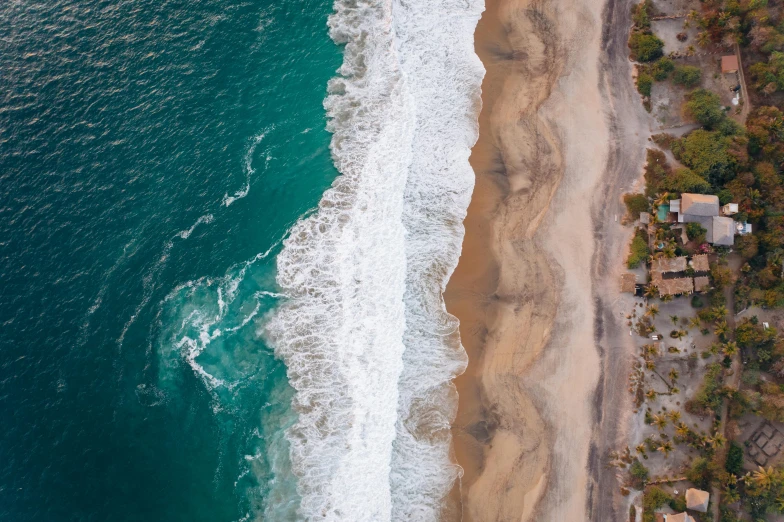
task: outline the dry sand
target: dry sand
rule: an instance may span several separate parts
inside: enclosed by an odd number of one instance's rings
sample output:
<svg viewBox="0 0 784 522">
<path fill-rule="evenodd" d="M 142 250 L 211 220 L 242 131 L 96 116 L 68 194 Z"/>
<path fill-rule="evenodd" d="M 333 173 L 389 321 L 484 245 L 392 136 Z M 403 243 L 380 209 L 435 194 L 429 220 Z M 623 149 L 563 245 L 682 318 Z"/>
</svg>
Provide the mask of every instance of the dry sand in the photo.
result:
<svg viewBox="0 0 784 522">
<path fill-rule="evenodd" d="M 461 259 L 444 295 L 449 311 L 459 318 L 461 338 L 471 361 L 465 374 L 455 380 L 461 398 L 454 427 L 455 455 L 465 471 L 460 488 L 464 521 L 515 520 L 614 520 L 620 502 L 615 471 L 607 471 L 601 461 L 620 438 L 628 403 L 625 393 L 630 342 L 612 307 L 629 233 L 613 217 L 621 212 L 620 195 L 640 174 L 649 122 L 633 89 L 625 47 L 630 4 L 595 0 L 486 0 L 486 11 L 476 30 L 476 50 L 486 67 L 479 139 L 470 158 L 477 177 L 474 195 L 465 221 L 466 233 Z"/>
</svg>

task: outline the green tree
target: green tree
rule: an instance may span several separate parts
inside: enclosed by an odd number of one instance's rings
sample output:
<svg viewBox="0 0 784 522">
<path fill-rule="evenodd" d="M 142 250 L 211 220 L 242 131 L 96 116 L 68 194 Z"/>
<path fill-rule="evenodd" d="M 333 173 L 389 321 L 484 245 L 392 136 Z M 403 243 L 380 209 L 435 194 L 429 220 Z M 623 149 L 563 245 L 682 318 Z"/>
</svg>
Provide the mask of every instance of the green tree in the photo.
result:
<svg viewBox="0 0 784 522">
<path fill-rule="evenodd" d="M 706 237 L 707 231 L 700 223 L 692 222 L 694 223 L 686 223 L 686 232 L 689 239 L 698 243 L 703 243 Z"/>
<path fill-rule="evenodd" d="M 640 71 L 637 78 L 636 83 L 637 89 L 640 94 L 646 97 L 650 97 L 651 95 L 654 78 L 648 73 L 644 71 Z"/>
<path fill-rule="evenodd" d="M 697 174 L 714 185 L 720 186 L 733 177 L 736 163 L 729 153 L 730 139 L 715 131 L 708 131 L 699 129 L 678 140 L 673 143 L 672 150 L 677 159 L 689 167 Z"/>
<path fill-rule="evenodd" d="M 645 195 L 636 193 L 624 194 L 624 202 L 628 212 L 632 219 L 639 219 L 640 213 L 649 211 L 650 207 L 648 199 Z"/>
<path fill-rule="evenodd" d="M 707 193 L 711 192 L 711 187 L 710 183 L 689 169 L 682 166 L 666 175 L 659 185 L 660 189 L 670 190 L 675 192 L 702 193 Z"/>
<path fill-rule="evenodd" d="M 685 65 L 675 67 L 672 78 L 675 84 L 690 88 L 696 87 L 701 81 L 701 70 L 697 67 Z"/>
<path fill-rule="evenodd" d="M 663 41 L 654 35 L 636 31 L 630 36 L 629 43 L 629 47 L 631 51 L 631 56 L 633 60 L 641 62 L 650 62 L 655 60 L 663 55 Z"/>
<path fill-rule="evenodd" d="M 710 130 L 715 128 L 726 118 L 719 96 L 711 91 L 699 88 L 695 90 L 687 95 L 687 99 L 686 108 L 688 113 L 703 126 Z"/>
</svg>

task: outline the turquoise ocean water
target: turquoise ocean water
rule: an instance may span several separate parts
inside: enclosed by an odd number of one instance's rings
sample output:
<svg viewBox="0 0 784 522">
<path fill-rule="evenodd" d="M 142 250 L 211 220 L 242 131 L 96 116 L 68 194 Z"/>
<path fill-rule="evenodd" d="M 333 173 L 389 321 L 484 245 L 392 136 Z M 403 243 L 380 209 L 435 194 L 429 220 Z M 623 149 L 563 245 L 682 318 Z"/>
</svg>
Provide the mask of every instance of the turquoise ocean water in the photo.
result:
<svg viewBox="0 0 784 522">
<path fill-rule="evenodd" d="M 274 501 L 280 520 L 292 518 L 286 506 L 296 503 L 281 426 L 290 421 L 285 369 L 255 332 L 254 321 L 241 325 L 259 305 L 258 316 L 274 306 L 276 298 L 256 294 L 274 289 L 274 251 L 239 278 L 243 264 L 278 244 L 291 224 L 314 207 L 337 173 L 331 161 L 323 102 L 328 81 L 341 63 L 340 49 L 328 38 L 327 21 L 332 1 L 154 0 L 0 2 L 0 381 L 0 521 L 231 521 L 262 512 Z M 188 314 L 220 315 L 217 291 L 231 279 L 238 288 L 217 327 L 227 330 L 197 361 L 230 385 L 211 390 L 182 356 L 182 338 L 199 336 L 198 320 Z M 276 478 L 271 466 L 283 469 Z"/>
<path fill-rule="evenodd" d="M 473 33 L 483 7 L 481 0 L 8 0 L 0 3 L 0 506 L 0 521 L 422 521 L 438 520 L 461 470 L 449 453 L 457 400 L 452 379 L 466 367 L 455 319 L 446 312 L 441 294 L 459 258 L 465 214 L 475 180 L 467 159 L 476 137 L 482 67 L 473 50 Z"/>
</svg>

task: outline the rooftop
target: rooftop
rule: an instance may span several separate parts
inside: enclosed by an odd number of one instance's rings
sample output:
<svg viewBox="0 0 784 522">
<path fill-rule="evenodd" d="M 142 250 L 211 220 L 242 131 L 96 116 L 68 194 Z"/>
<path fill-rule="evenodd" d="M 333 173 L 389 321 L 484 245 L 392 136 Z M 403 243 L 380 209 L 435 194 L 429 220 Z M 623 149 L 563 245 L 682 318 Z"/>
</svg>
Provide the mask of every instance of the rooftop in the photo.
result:
<svg viewBox="0 0 784 522">
<path fill-rule="evenodd" d="M 705 253 L 701 255 L 696 255 L 692 257 L 691 262 L 692 268 L 697 272 L 706 272 L 710 270 L 708 257 Z"/>
<path fill-rule="evenodd" d="M 687 257 L 682 256 L 674 258 L 666 258 L 662 257 L 654 259 L 651 264 L 651 271 L 657 271 L 662 273 L 671 272 L 679 272 L 687 270 Z"/>
<path fill-rule="evenodd" d="M 694 283 L 695 291 L 700 292 L 708 290 L 710 287 L 710 282 L 709 277 L 706 276 L 694 277 Z"/>
<path fill-rule="evenodd" d="M 655 283 L 658 289 L 660 295 L 672 295 L 687 294 L 693 292 L 694 288 L 694 284 L 692 278 L 686 277 L 680 277 L 682 278 L 670 279 L 661 279 Z"/>
<path fill-rule="evenodd" d="M 719 216 L 719 198 L 714 195 L 709 195 L 684 193 L 681 198 L 680 213 L 689 215 L 700 216 Z"/>
<path fill-rule="evenodd" d="M 694 519 L 687 514 L 688 513 L 683 512 L 678 514 L 669 514 L 664 516 L 664 520 L 667 522 L 694 522 Z"/>
<path fill-rule="evenodd" d="M 712 230 L 709 230 L 707 240 L 711 243 L 716 245 L 731 246 L 734 244 L 734 236 L 735 230 L 734 221 L 730 218 L 726 217 L 714 216 L 712 220 Z"/>
<path fill-rule="evenodd" d="M 632 273 L 624 273 L 621 277 L 621 292 L 634 293 L 636 292 L 636 275 Z"/>
<path fill-rule="evenodd" d="M 722 73 L 730 73 L 737 72 L 739 67 L 738 60 L 736 55 L 721 56 L 721 65 Z"/>
<path fill-rule="evenodd" d="M 710 495 L 708 492 L 693 488 L 688 488 L 685 495 L 687 509 L 705 513 L 707 511 Z"/>
</svg>

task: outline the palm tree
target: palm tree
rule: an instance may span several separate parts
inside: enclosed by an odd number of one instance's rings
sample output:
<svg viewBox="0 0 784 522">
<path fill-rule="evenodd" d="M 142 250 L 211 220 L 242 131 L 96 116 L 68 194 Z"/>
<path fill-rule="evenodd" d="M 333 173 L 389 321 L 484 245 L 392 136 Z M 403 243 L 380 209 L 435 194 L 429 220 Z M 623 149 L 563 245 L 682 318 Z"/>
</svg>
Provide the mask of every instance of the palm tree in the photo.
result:
<svg viewBox="0 0 784 522">
<path fill-rule="evenodd" d="M 711 309 L 713 315 L 717 320 L 722 318 L 726 316 L 728 313 L 727 307 L 723 305 L 719 305 L 714 307 Z"/>
<path fill-rule="evenodd" d="M 649 317 L 654 318 L 660 313 L 659 309 L 657 305 L 654 304 L 649 306 L 646 310 L 645 314 L 651 316 Z"/>
<path fill-rule="evenodd" d="M 686 50 L 686 55 L 690 57 L 695 55 L 696 53 L 696 51 L 693 45 L 689 45 Z"/>
<path fill-rule="evenodd" d="M 689 321 L 689 326 L 691 327 L 700 328 L 701 324 L 701 321 L 699 317 L 695 316 L 696 317 L 692 317 Z"/>
<path fill-rule="evenodd" d="M 651 400 L 655 399 L 657 395 L 657 393 L 655 390 L 651 389 L 649 389 L 645 394 L 648 399 Z"/>
<path fill-rule="evenodd" d="M 687 333 L 683 330 L 678 330 L 675 335 L 676 335 L 676 338 L 680 340 L 681 339 L 686 336 Z"/>
<path fill-rule="evenodd" d="M 759 465 L 758 470 L 751 473 L 750 478 L 751 482 L 757 487 L 763 489 L 768 489 L 772 484 L 775 473 L 772 467 L 769 467 L 766 469 Z"/>
<path fill-rule="evenodd" d="M 673 325 L 677 325 L 679 318 L 677 315 L 672 315 L 671 314 L 670 319 L 673 324 Z"/>
<path fill-rule="evenodd" d="M 723 351 L 724 355 L 728 357 L 733 357 L 738 351 L 738 347 L 736 342 L 730 341 L 723 346 Z"/>
<path fill-rule="evenodd" d="M 673 300 L 673 296 L 669 294 L 668 294 L 661 297 L 661 301 L 665 303 L 669 302 Z"/>
<path fill-rule="evenodd" d="M 667 425 L 667 418 L 663 415 L 654 415 L 653 418 L 653 423 L 661 432 Z"/>
<path fill-rule="evenodd" d="M 684 423 L 683 422 L 679 422 L 676 427 L 675 434 L 680 437 L 685 438 L 689 435 L 691 431 L 689 427 Z"/>
<path fill-rule="evenodd" d="M 669 417 L 670 419 L 673 423 L 674 424 L 679 422 L 681 418 L 681 412 L 677 410 L 673 410 L 669 412 Z"/>
<path fill-rule="evenodd" d="M 647 369 L 652 371 L 655 370 L 655 362 L 652 360 L 647 360 L 646 363 L 646 367 Z"/>
<path fill-rule="evenodd" d="M 674 382 L 678 379 L 679 375 L 679 373 L 676 368 L 672 368 L 669 373 L 669 377 L 672 382 Z M 673 415 L 676 414 L 680 417 L 680 412 L 676 411 L 674 411 L 670 413 L 670 415 L 671 419 Z"/>
<path fill-rule="evenodd" d="M 636 448 L 636 451 L 642 455 L 646 455 L 646 447 L 644 443 L 640 443 Z"/>
<path fill-rule="evenodd" d="M 658 295 L 658 289 L 654 284 L 650 284 L 646 287 L 645 292 L 645 297 L 652 298 L 656 298 Z"/>
<path fill-rule="evenodd" d="M 673 451 L 673 447 L 671 442 L 670 441 L 666 441 L 661 445 L 657 448 L 657 451 L 664 453 L 665 457 L 668 457 L 669 453 Z"/>
<path fill-rule="evenodd" d="M 700 47 L 706 47 L 710 42 L 710 36 L 708 32 L 706 31 L 701 31 L 697 36 L 697 42 Z"/>
<path fill-rule="evenodd" d="M 717 322 L 715 327 L 714 329 L 714 333 L 721 338 L 725 336 L 728 332 L 728 326 L 726 321 L 722 320 L 722 321 Z"/>
<path fill-rule="evenodd" d="M 717 433 L 712 437 L 708 438 L 706 441 L 709 445 L 715 449 L 722 446 L 726 443 L 726 439 L 721 433 Z"/>
</svg>

